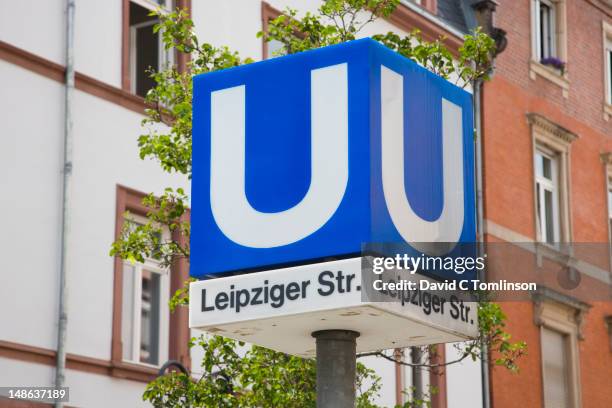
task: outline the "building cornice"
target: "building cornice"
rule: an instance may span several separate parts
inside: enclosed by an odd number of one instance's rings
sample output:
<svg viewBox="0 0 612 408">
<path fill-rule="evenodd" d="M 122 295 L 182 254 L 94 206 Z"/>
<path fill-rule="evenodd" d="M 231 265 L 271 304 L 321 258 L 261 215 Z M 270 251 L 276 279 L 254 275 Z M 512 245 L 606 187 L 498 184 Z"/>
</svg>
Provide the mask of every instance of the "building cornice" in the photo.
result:
<svg viewBox="0 0 612 408">
<path fill-rule="evenodd" d="M 398 5 L 398 9 L 405 8 L 411 10 L 425 19 L 435 24 L 450 35 L 452 35 L 458 38 L 462 38 L 465 33 L 447 23 L 436 15 L 426 8 L 420 6 L 409 0 L 401 0 L 400 5 Z"/>
<path fill-rule="evenodd" d="M 66 365 L 68 369 L 100 375 L 110 376 L 144 382 L 149 382 L 157 376 L 157 369 L 140 365 L 125 363 L 117 364 L 107 360 L 68 353 L 66 359 Z M 55 366 L 56 356 L 56 351 L 40 347 L 0 340 L 0 357 L 40 364 L 51 366 Z"/>
<path fill-rule="evenodd" d="M 566 144 L 569 144 L 578 139 L 578 135 L 563 127 L 550 120 L 542 115 L 537 113 L 528 113 L 527 117 L 529 124 L 538 128 L 556 137 Z"/>
<path fill-rule="evenodd" d="M 585 0 L 589 3 L 596 8 L 609 17 L 612 17 L 612 0 Z"/>
<path fill-rule="evenodd" d="M 65 83 L 65 67 L 56 63 L 0 40 L 0 59 L 8 62 L 50 79 L 61 83 Z M 76 71 L 75 78 L 75 87 L 79 90 L 113 103 L 138 113 L 143 114 L 146 106 L 143 98 L 139 96 L 123 90 Z"/>
<path fill-rule="evenodd" d="M 459 49 L 463 44 L 463 33 L 447 24 L 437 17 L 419 6 L 405 1 L 403 1 L 387 19 L 392 24 L 404 31 L 411 32 L 415 29 L 419 30 L 423 38 L 428 41 L 435 41 L 440 39 L 456 57 L 459 53 Z"/>
<path fill-rule="evenodd" d="M 463 35 L 465 34 L 451 26 L 424 8 L 407 1 L 402 1 L 387 19 L 392 24 L 403 31 L 408 32 L 418 29 L 425 40 L 430 41 L 435 41 L 441 39 L 444 43 L 455 56 L 458 56 L 459 50 L 463 43 Z M 268 22 L 282 14 L 282 12 L 263 0 L 261 4 L 262 31 L 266 32 L 268 28 Z M 263 41 L 263 47 L 262 54 L 264 59 L 268 58 L 268 49 L 266 41 Z"/>
<path fill-rule="evenodd" d="M 546 325 L 546 321 L 543 317 L 543 311 L 545 303 L 555 303 L 565 309 L 570 310 L 576 325 L 578 339 L 584 340 L 584 326 L 586 314 L 593 306 L 575 298 L 540 285 L 538 285 L 538 290 L 531 296 L 534 303 L 534 323 L 538 326 Z"/>
</svg>

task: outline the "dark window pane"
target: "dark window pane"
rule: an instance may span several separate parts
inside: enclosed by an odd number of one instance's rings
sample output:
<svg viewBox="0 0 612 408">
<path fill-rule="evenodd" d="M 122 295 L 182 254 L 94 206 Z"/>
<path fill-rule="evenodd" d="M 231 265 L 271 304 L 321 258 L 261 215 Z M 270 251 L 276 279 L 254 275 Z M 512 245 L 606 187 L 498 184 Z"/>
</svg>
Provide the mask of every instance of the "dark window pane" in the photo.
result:
<svg viewBox="0 0 612 408">
<path fill-rule="evenodd" d="M 131 39 L 130 50 L 131 56 L 133 88 L 136 94 L 144 97 L 149 90 L 155 86 L 154 80 L 150 78 L 150 69 L 158 70 L 160 63 L 159 37 L 158 33 L 154 33 L 154 26 L 158 21 L 157 17 L 150 15 L 151 11 L 134 3 L 130 3 L 130 25 Z"/>
<path fill-rule="evenodd" d="M 130 19 L 130 26 L 132 26 L 143 23 L 153 21 L 156 19 L 154 16 L 150 16 L 151 10 L 143 7 L 135 3 L 131 2 L 130 5 L 129 15 Z"/>
<path fill-rule="evenodd" d="M 608 49 L 608 59 L 609 79 L 609 100 L 611 104 L 612 102 L 612 49 Z"/>
<path fill-rule="evenodd" d="M 550 7 L 546 4 L 540 3 L 540 48 L 541 58 L 547 58 L 552 56 L 552 46 L 553 34 L 551 29 L 552 25 L 552 11 Z"/>
<path fill-rule="evenodd" d="M 552 162 L 550 158 L 546 157 L 542 157 L 542 175 L 546 178 L 550 180 L 552 180 Z"/>
<path fill-rule="evenodd" d="M 153 33 L 153 26 L 148 26 L 137 29 L 136 40 L 136 93 L 141 96 L 146 96 L 146 93 L 155 86 L 155 82 L 150 76 L 150 70 L 158 70 L 159 58 L 158 33 Z"/>
<path fill-rule="evenodd" d="M 159 364 L 159 355 L 160 309 L 160 295 L 161 275 L 143 269 L 142 274 L 142 287 L 141 332 L 140 361 L 146 363 L 155 365 Z"/>
<path fill-rule="evenodd" d="M 542 206 L 540 194 L 541 188 L 539 183 L 537 183 L 536 186 L 536 210 L 537 224 L 541 229 L 542 221 Z M 543 232 L 545 231 L 540 231 L 541 234 L 545 233 Z"/>
<path fill-rule="evenodd" d="M 545 213 L 545 220 L 546 238 L 546 242 L 553 244 L 555 240 L 554 233 L 553 205 L 553 195 L 551 191 L 545 189 L 544 193 L 545 209 L 544 207 Z"/>
</svg>

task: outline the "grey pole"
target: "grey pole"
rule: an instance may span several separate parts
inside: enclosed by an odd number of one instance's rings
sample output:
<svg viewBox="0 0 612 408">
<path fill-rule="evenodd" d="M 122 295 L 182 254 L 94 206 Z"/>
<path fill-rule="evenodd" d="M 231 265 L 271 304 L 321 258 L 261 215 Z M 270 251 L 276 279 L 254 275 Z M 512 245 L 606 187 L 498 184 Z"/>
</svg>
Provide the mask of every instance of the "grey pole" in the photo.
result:
<svg viewBox="0 0 612 408">
<path fill-rule="evenodd" d="M 422 363 L 422 356 L 421 347 L 415 346 L 411 348 L 411 359 L 413 364 L 416 364 L 412 368 L 412 376 L 413 398 L 415 400 L 422 400 L 424 395 L 422 372 L 422 368 L 418 365 Z"/>
<path fill-rule="evenodd" d="M 60 232 L 61 247 L 60 251 L 59 280 L 59 300 L 57 342 L 55 385 L 57 389 L 65 386 L 66 352 L 66 338 L 68 319 L 68 307 L 67 258 L 71 219 L 70 207 L 71 201 L 73 132 L 72 113 L 73 95 L 75 84 L 74 57 L 75 0 L 67 0 L 66 17 L 66 62 L 65 81 L 66 81 L 64 102 L 65 106 L 64 117 L 64 144 L 62 196 L 62 220 Z M 65 405 L 60 399 L 56 399 L 55 408 L 61 408 Z"/>
<path fill-rule="evenodd" d="M 316 340 L 316 361 L 317 377 L 316 381 L 317 403 L 317 408 L 355 408 L 356 351 L 356 340 L 360 333 L 348 330 L 323 330 L 314 332 L 311 334 Z"/>
</svg>

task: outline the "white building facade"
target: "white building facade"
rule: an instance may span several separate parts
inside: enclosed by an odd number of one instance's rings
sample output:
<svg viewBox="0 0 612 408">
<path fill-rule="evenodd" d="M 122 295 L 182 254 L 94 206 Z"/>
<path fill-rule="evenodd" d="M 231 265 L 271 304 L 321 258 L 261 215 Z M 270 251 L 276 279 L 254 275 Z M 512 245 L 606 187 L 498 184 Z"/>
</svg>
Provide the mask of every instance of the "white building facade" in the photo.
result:
<svg viewBox="0 0 612 408">
<path fill-rule="evenodd" d="M 198 351 L 187 349 L 188 330 L 186 310 L 170 315 L 166 301 L 188 275 L 188 265 L 178 263 L 169 271 L 161 270 L 153 261 L 134 265 L 109 257 L 110 246 L 123 226 L 125 210 L 133 214 L 136 223 L 147 211 L 139 202 L 146 193 L 161 194 L 165 187 L 182 187 L 189 193 L 189 181 L 182 175 L 164 173 L 155 161 L 139 159 L 137 136 L 146 132 L 141 126 L 144 109 L 143 95 L 150 86 L 143 67 L 170 62 L 181 62 L 179 57 L 165 54 L 158 44 L 147 11 L 160 5 L 152 0 L 75 1 L 74 28 L 74 65 L 76 80 L 71 106 L 72 158 L 68 199 L 64 214 L 63 185 L 66 82 L 66 0 L 0 0 L 0 185 L 2 189 L 0 204 L 4 230 L 0 240 L 5 267 L 0 280 L 0 386 L 52 386 L 55 380 L 58 334 L 62 231 L 68 225 L 65 243 L 65 269 L 67 286 L 66 385 L 71 388 L 69 406 L 90 407 L 127 407 L 146 406 L 141 397 L 146 383 L 154 377 L 160 365 L 169 359 L 177 359 L 198 372 Z M 184 6 L 190 11 L 200 41 L 226 46 L 258 61 L 272 53 L 255 34 L 267 26 L 267 21 L 289 6 L 304 12 L 317 10 L 318 0 L 179 0 L 164 7 Z M 459 46 L 462 30 L 438 14 L 453 1 L 422 0 L 402 3 L 391 18 L 372 23 L 362 35 L 394 31 L 400 34 L 419 28 L 430 40 L 444 34 L 451 48 Z M 466 363 L 449 368 L 440 385 L 442 396 L 435 401 L 437 407 L 481 407 L 481 372 L 479 363 Z M 391 407 L 403 398 L 398 391 L 412 384 L 411 370 L 384 360 L 371 358 L 363 360 L 383 377 L 379 404 Z M 454 349 L 446 344 L 447 360 L 453 359 Z M 423 372 L 423 383 L 429 383 L 429 373 Z M 10 406 L 9 401 L 0 399 L 1 406 Z"/>
</svg>

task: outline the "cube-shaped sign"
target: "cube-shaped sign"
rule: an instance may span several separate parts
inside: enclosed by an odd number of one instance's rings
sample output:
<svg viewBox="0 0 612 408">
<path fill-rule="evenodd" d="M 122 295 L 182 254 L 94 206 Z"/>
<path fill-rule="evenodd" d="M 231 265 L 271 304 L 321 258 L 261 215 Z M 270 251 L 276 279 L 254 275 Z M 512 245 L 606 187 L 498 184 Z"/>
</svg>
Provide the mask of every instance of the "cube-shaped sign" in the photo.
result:
<svg viewBox="0 0 612 408">
<path fill-rule="evenodd" d="M 358 254 L 370 243 L 399 243 L 415 250 L 441 256 L 456 250 L 456 244 L 475 241 L 475 211 L 472 108 L 470 94 L 371 39 L 364 39 L 196 76 L 194 80 L 191 275 L 198 278 L 221 273 L 278 267 Z M 427 243 L 448 243 L 432 253 Z"/>
</svg>

